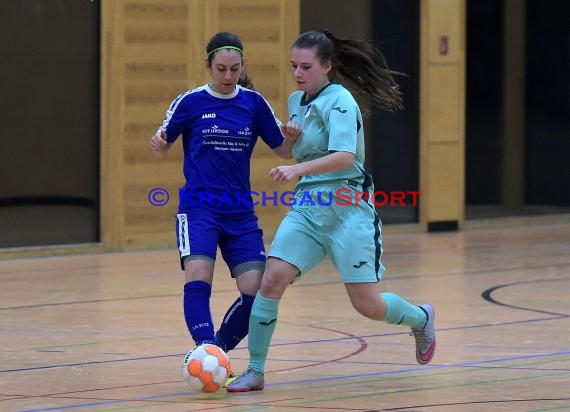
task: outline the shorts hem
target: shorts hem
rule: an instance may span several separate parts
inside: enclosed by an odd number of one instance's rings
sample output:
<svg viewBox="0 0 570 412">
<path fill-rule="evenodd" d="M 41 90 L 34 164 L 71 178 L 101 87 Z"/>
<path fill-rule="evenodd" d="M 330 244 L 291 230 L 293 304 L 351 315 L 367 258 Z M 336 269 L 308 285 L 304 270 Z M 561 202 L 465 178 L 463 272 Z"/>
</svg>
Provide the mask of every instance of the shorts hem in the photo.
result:
<svg viewBox="0 0 570 412">
<path fill-rule="evenodd" d="M 271 253 L 268 255 L 268 259 L 270 257 L 279 259 L 291 265 L 296 267 L 299 271 L 301 273 L 305 273 L 308 269 L 303 268 L 302 265 L 296 263 L 291 260 L 295 260 L 294 259 L 288 258 L 285 257 L 275 253 Z"/>
<path fill-rule="evenodd" d="M 356 279 L 344 280 L 341 278 L 342 283 L 345 284 L 365 283 L 377 283 L 382 279 L 380 278 L 372 279 L 368 278 L 364 279 Z"/>
<path fill-rule="evenodd" d="M 185 265 L 187 261 L 194 260 L 205 260 L 209 261 L 213 263 L 215 262 L 215 259 L 208 255 L 202 254 L 192 254 L 188 255 L 184 255 L 180 257 L 180 261 L 181 269 L 185 271 Z"/>
<path fill-rule="evenodd" d="M 233 266 L 230 270 L 232 278 L 236 278 L 245 273 L 252 270 L 259 270 L 262 272 L 264 271 L 266 264 L 265 257 L 263 260 L 259 259 L 250 260 Z"/>
</svg>

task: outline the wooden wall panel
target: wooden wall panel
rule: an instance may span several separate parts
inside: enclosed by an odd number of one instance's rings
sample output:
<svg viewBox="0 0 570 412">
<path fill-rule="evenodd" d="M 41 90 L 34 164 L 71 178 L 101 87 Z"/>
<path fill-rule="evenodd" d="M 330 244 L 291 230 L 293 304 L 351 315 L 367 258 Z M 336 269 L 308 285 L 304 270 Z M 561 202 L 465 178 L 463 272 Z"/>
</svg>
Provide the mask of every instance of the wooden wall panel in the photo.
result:
<svg viewBox="0 0 570 412">
<path fill-rule="evenodd" d="M 464 224 L 465 133 L 465 0 L 421 0 L 421 36 L 420 129 L 420 186 L 422 193 L 422 205 L 420 209 L 420 224 L 429 228 L 431 224 L 446 223 L 453 223 L 460 227 Z"/>
<path fill-rule="evenodd" d="M 465 27 L 464 0 L 421 0 L 426 14 L 421 17 L 425 27 L 428 29 L 428 35 L 424 40 L 428 41 L 427 48 L 427 57 L 431 63 L 453 63 L 458 64 L 462 62 L 464 58 L 465 38 L 463 34 Z M 442 42 L 447 42 L 448 53 L 444 54 L 440 52 L 441 48 L 445 46 Z"/>
<path fill-rule="evenodd" d="M 430 142 L 458 142 L 463 134 L 464 125 L 462 121 L 463 116 L 459 115 L 458 108 L 462 107 L 462 99 L 464 98 L 462 91 L 464 86 L 462 82 L 464 76 L 459 71 L 456 65 L 439 65 L 428 69 L 425 80 L 430 86 L 431 93 L 426 95 L 424 100 L 426 116 L 429 120 L 426 125 L 426 137 Z"/>
<path fill-rule="evenodd" d="M 123 127 L 123 165 L 124 231 L 123 246 L 143 247 L 156 245 L 157 235 L 163 232 L 170 232 L 173 240 L 174 219 L 177 203 L 177 187 L 182 184 L 180 147 L 164 159 L 157 159 L 148 152 L 147 147 L 149 139 L 161 123 L 169 103 L 181 92 L 189 88 L 188 73 L 188 39 L 190 35 L 188 21 L 188 3 L 184 0 L 170 0 L 158 2 L 154 0 L 122 0 L 118 12 L 124 19 L 123 41 L 124 55 L 120 62 L 124 83 L 122 94 L 124 109 L 122 121 Z M 156 187 L 169 188 L 170 202 L 164 206 L 152 206 L 148 200 L 148 192 Z"/>
<path fill-rule="evenodd" d="M 123 152 L 122 141 L 122 104 L 120 91 L 123 86 L 121 65 L 117 63 L 122 59 L 122 24 L 123 20 L 118 12 L 118 2 L 102 2 L 101 65 L 101 204 L 101 238 L 104 250 L 117 250 L 121 248 L 123 239 L 123 226 L 124 207 L 122 191 L 123 186 L 122 173 L 122 156 Z"/>
<path fill-rule="evenodd" d="M 460 166 L 463 161 L 463 154 L 460 150 L 458 144 L 433 144 L 428 147 L 429 153 L 429 158 L 435 160 L 429 164 L 427 180 L 431 182 L 437 182 L 430 186 L 429 196 L 425 205 L 429 211 L 429 216 L 430 222 L 436 222 L 457 220 L 462 208 L 461 199 L 457 194 L 462 190 L 463 184 L 463 176 L 455 171 L 460 170 Z"/>
<path fill-rule="evenodd" d="M 103 99 L 102 121 L 103 125 L 102 154 L 102 219 L 103 243 L 107 249 L 118 250 L 127 248 L 170 247 L 175 244 L 174 225 L 178 199 L 178 188 L 183 184 L 181 143 L 177 142 L 167 157 L 161 159 L 153 157 L 147 150 L 148 141 L 162 121 L 167 107 L 179 93 L 205 83 L 209 78 L 205 65 L 205 46 L 211 36 L 220 31 L 231 31 L 239 35 L 244 43 L 247 71 L 253 78 L 255 86 L 271 103 L 280 118 L 286 120 L 286 98 L 293 89 L 288 68 L 289 47 L 299 31 L 299 0 L 115 0 L 103 3 Z M 269 168 L 283 162 L 261 143 L 255 149 L 252 167 L 252 190 L 262 191 L 274 187 L 267 175 Z M 283 206 L 257 208 L 261 224 L 269 241 L 286 210 Z M 170 195 L 170 203 L 161 207 L 152 206 L 147 199 L 149 191 L 156 187 L 166 188 Z"/>
</svg>

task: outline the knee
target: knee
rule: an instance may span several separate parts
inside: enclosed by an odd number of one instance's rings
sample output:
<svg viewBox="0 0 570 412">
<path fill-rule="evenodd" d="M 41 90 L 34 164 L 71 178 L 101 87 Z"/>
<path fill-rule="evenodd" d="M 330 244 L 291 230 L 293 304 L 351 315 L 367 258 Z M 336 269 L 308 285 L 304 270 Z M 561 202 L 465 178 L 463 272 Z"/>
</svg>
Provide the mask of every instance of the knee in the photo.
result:
<svg viewBox="0 0 570 412">
<path fill-rule="evenodd" d="M 260 292 L 264 297 L 271 299 L 280 299 L 288 286 L 295 278 L 295 276 L 299 273 L 299 269 L 291 264 L 280 259 L 270 257 L 267 262 L 264 274 L 261 281 Z"/>
<path fill-rule="evenodd" d="M 261 271 L 256 270 L 254 271 L 250 271 L 246 273 L 239 275 L 236 279 L 237 288 L 242 294 L 254 296 L 259 289 L 262 275 Z"/>
<path fill-rule="evenodd" d="M 289 283 L 284 282 L 284 277 L 280 276 L 276 271 L 270 270 L 266 270 L 262 278 L 260 287 L 259 292 L 265 297 L 271 299 L 280 299 L 283 295 Z"/>
</svg>

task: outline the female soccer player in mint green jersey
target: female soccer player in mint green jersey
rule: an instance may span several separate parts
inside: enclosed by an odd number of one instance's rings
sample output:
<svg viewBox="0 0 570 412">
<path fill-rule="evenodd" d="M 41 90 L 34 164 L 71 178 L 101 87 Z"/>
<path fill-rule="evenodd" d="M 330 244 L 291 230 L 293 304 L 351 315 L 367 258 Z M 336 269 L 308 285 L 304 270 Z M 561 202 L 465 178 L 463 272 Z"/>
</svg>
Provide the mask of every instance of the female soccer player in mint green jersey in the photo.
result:
<svg viewBox="0 0 570 412">
<path fill-rule="evenodd" d="M 302 133 L 291 150 L 298 163 L 293 165 L 274 167 L 269 174 L 276 182 L 285 183 L 299 179 L 296 186 L 295 201 L 280 225 L 271 246 L 260 288 L 255 298 L 250 318 L 248 344 L 250 356 L 249 367 L 226 389 L 230 392 L 243 392 L 263 389 L 265 364 L 271 339 L 277 323 L 279 302 L 288 285 L 307 273 L 327 256 L 331 258 L 344 284 L 351 302 L 356 311 L 370 319 L 409 327 L 415 337 L 417 362 L 423 365 L 431 361 L 435 350 L 434 308 L 429 304 L 414 305 L 394 293 L 382 293 L 379 280 L 383 277 L 381 222 L 371 201 L 374 190 L 371 177 L 364 169 L 365 152 L 362 115 L 354 96 L 362 103 L 388 110 L 396 110 L 402 107 L 401 95 L 381 53 L 368 43 L 338 38 L 328 31 L 312 31 L 300 35 L 293 44 L 291 52 L 291 67 L 298 90 L 291 95 L 288 102 L 290 121 L 299 124 Z M 336 197 L 340 188 L 343 193 L 360 193 L 361 201 L 355 201 L 348 205 Z M 324 193 L 333 200 L 318 198 Z"/>
</svg>

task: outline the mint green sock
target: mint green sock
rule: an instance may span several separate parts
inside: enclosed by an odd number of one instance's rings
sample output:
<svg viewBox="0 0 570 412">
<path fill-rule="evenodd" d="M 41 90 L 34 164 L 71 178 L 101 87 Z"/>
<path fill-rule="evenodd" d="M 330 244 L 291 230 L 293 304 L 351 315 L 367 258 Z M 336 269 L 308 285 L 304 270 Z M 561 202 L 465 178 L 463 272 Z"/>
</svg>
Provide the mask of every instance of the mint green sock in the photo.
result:
<svg viewBox="0 0 570 412">
<path fill-rule="evenodd" d="M 397 324 L 395 325 L 403 324 L 408 326 L 413 330 L 419 330 L 423 328 L 427 321 L 427 314 L 420 307 L 411 304 L 397 295 L 392 293 L 381 293 L 380 296 L 385 302 L 387 307 L 386 314 L 384 318 L 384 321 L 390 324 Z"/>
<path fill-rule="evenodd" d="M 248 348 L 250 356 L 250 361 L 249 366 L 263 373 L 271 339 L 275 329 L 278 315 L 278 311 L 279 299 L 269 299 L 264 297 L 258 293 L 255 298 L 250 316 L 248 338 Z"/>
</svg>

